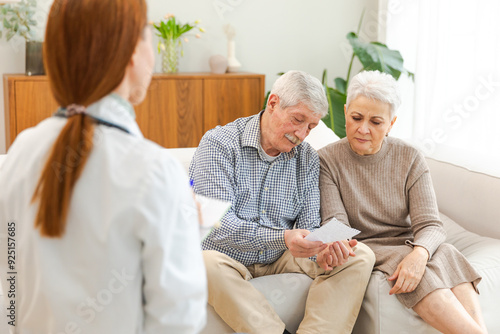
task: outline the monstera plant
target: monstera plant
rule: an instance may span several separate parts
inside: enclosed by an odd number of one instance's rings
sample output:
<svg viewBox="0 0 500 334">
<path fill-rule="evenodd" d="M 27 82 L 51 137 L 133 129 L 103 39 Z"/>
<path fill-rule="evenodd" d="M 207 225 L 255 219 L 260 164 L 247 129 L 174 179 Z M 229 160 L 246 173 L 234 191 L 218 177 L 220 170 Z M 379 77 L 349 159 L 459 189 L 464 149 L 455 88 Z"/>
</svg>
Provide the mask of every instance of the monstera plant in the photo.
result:
<svg viewBox="0 0 500 334">
<path fill-rule="evenodd" d="M 403 66 L 403 59 L 399 51 L 389 49 L 386 45 L 379 42 L 365 42 L 359 39 L 358 34 L 351 32 L 346 36 L 353 50 L 346 78 L 337 77 L 334 81 L 335 88 L 328 86 L 327 71 L 323 72 L 322 82 L 325 87 L 329 104 L 329 111 L 327 116 L 322 120 L 326 125 L 333 130 L 338 137 L 342 138 L 346 136 L 345 127 L 345 122 L 344 107 L 346 100 L 347 89 L 351 75 L 352 66 L 355 57 L 358 58 L 363 67 L 362 70 L 376 70 L 389 74 L 398 80 L 401 74 L 404 73 L 413 79 L 414 74 L 406 70 Z"/>
</svg>

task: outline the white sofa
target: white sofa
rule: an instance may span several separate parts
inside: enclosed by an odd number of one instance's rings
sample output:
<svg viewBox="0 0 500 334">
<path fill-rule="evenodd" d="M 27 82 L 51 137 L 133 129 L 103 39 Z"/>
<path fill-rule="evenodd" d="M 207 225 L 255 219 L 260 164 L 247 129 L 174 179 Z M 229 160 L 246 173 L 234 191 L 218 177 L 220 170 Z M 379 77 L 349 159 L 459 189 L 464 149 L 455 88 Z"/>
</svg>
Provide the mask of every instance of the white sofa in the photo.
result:
<svg viewBox="0 0 500 334">
<path fill-rule="evenodd" d="M 443 214 L 443 220 L 448 234 L 447 241 L 452 244 L 466 256 L 484 278 L 478 287 L 481 293 L 479 297 L 485 320 L 490 334 L 500 333 L 500 319 L 498 309 L 500 302 L 500 179 L 483 174 L 473 172 L 450 164 L 428 159 L 440 210 Z M 394 296 L 389 296 L 389 286 L 381 272 L 374 272 L 369 283 L 358 319 L 353 332 L 361 334 L 394 334 L 439 333 L 423 322 L 412 310 L 405 309 Z M 311 280 L 307 276 L 299 274 L 281 274 L 253 279 L 250 282 L 265 295 L 286 325 L 289 332 L 295 332 L 303 316 L 306 297 Z M 234 333 L 220 318 L 210 305 L 208 309 L 207 325 L 202 333 L 211 334 Z M 317 149 L 336 139 L 332 132 L 321 125 L 308 137 L 308 141 Z M 187 168 L 196 148 L 169 149 Z M 0 173 L 2 160 L 5 156 L 0 155 Z"/>
</svg>

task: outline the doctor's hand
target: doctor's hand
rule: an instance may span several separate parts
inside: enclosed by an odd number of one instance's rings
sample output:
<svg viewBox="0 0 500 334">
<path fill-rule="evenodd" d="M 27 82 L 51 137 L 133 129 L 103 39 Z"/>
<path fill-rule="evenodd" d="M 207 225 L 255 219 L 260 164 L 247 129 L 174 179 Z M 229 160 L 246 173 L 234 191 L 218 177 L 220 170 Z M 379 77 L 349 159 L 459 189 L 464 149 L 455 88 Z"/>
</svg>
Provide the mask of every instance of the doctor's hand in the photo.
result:
<svg viewBox="0 0 500 334">
<path fill-rule="evenodd" d="M 400 262 L 392 276 L 388 278 L 389 281 L 393 281 L 397 279 L 397 281 L 389 292 L 390 295 L 395 294 L 406 293 L 414 291 L 420 282 L 423 276 L 429 256 L 428 251 L 424 248 L 419 246 L 415 246 L 412 252 L 409 254 Z"/>
<path fill-rule="evenodd" d="M 317 254 L 329 246 L 320 241 L 311 241 L 304 239 L 310 232 L 304 229 L 293 229 L 291 230 L 286 230 L 284 235 L 285 243 L 290 252 L 294 257 L 303 258 L 307 258 L 313 256 Z"/>
<path fill-rule="evenodd" d="M 350 256 L 355 256 L 353 249 L 357 244 L 357 240 L 353 239 L 354 240 L 347 240 L 339 241 L 328 244 L 327 248 L 318 254 L 316 261 L 320 267 L 324 269 L 325 271 L 332 270 L 334 267 L 343 265 L 347 262 Z"/>
</svg>

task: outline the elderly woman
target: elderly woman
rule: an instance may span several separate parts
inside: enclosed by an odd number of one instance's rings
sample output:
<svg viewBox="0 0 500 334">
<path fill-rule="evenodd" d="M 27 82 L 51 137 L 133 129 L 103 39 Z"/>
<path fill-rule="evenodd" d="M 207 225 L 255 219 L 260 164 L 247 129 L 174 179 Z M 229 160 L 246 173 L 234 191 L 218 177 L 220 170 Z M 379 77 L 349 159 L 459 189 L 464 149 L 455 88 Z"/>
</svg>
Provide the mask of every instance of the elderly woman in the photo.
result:
<svg viewBox="0 0 500 334">
<path fill-rule="evenodd" d="M 375 251 L 376 259 L 375 269 L 384 272 L 392 288 L 389 294 L 395 294 L 405 307 L 411 308 L 432 326 L 444 333 L 486 333 L 477 296 L 477 285 L 481 278 L 460 252 L 451 245 L 444 243 L 446 237 L 439 215 L 430 175 L 424 158 L 419 151 L 396 138 L 387 137 L 396 119 L 395 112 L 400 103 L 396 82 L 391 76 L 375 71 L 360 73 L 353 78 L 349 86 L 345 108 L 346 128 L 347 137 L 322 149 L 319 153 L 321 164 L 320 179 L 322 223 L 327 222 L 333 217 L 361 231 L 358 238 Z"/>
</svg>

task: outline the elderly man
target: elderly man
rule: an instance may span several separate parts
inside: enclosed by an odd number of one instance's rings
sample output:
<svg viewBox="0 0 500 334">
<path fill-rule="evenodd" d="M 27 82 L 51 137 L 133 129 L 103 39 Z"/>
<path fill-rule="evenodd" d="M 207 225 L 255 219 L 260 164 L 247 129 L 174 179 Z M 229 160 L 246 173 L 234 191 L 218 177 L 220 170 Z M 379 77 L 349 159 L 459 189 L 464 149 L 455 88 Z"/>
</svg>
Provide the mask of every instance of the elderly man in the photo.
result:
<svg viewBox="0 0 500 334">
<path fill-rule="evenodd" d="M 209 303 L 226 323 L 235 331 L 251 333 L 287 333 L 284 324 L 268 303 L 265 297 L 248 282 L 251 278 L 280 273 L 304 273 L 313 279 L 308 295 L 305 314 L 297 333 L 350 333 L 357 317 L 374 262 L 374 255 L 368 247 L 353 240 L 328 244 L 306 240 L 305 236 L 320 226 L 319 159 L 315 150 L 304 139 L 326 114 L 328 106 L 324 90 L 318 79 L 299 71 L 290 71 L 279 78 L 274 84 L 265 109 L 256 115 L 239 119 L 222 127 L 216 127 L 205 134 L 194 156 L 189 171 L 196 193 L 232 202 L 231 208 L 221 221 L 221 225 L 212 231 L 202 244 L 208 279 Z"/>
</svg>

